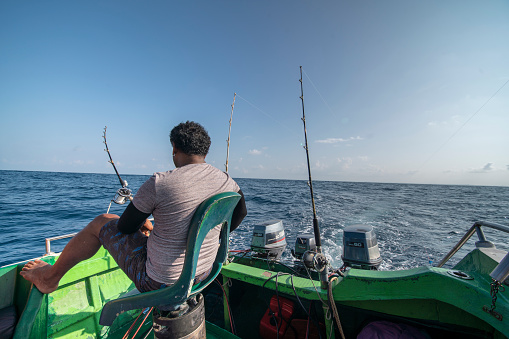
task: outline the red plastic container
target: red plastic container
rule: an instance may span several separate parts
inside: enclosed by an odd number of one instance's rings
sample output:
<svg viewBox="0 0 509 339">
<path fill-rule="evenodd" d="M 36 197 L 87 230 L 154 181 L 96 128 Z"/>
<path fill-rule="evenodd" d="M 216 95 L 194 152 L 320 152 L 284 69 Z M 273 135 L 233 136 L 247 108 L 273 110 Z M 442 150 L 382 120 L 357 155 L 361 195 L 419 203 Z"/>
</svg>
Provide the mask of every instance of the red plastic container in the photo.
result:
<svg viewBox="0 0 509 339">
<path fill-rule="evenodd" d="M 260 337 L 264 339 L 274 339 L 278 337 L 277 332 L 279 332 L 279 338 L 282 338 L 286 331 L 291 317 L 294 311 L 294 305 L 293 301 L 287 299 L 280 296 L 273 295 L 270 301 L 270 306 L 265 313 L 260 323 Z M 281 315 L 278 313 L 281 308 Z M 278 298 L 279 300 L 279 306 L 278 303 Z"/>
</svg>

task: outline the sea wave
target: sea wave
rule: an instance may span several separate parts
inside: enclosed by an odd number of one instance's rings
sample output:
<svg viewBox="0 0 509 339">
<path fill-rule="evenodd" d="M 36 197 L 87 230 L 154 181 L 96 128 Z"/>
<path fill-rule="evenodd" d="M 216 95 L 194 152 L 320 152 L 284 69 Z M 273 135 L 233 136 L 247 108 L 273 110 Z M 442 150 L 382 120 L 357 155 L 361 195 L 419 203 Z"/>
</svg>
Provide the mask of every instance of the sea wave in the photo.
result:
<svg viewBox="0 0 509 339">
<path fill-rule="evenodd" d="M 505 224 L 509 223 L 509 187 L 499 187 L 361 183 L 316 181 L 314 185 L 316 210 L 321 232 L 323 249 L 334 267 L 341 266 L 343 230 L 346 226 L 359 223 L 370 225 L 374 228 L 383 260 L 380 268 L 386 270 L 409 268 L 437 263 L 462 236 L 475 221 L 483 220 Z M 40 256 L 44 253 L 44 238 L 76 232 L 85 226 L 94 216 L 105 212 L 119 185 L 116 175 L 42 172 L 0 171 L 0 223 L 3 233 L 0 249 L 0 266 Z M 236 179 L 246 198 L 248 214 L 242 224 L 231 236 L 231 248 L 237 250 L 249 249 L 254 226 L 269 220 L 281 219 L 285 228 L 288 244 L 281 260 L 292 263 L 291 251 L 299 234 L 313 233 L 313 215 L 309 187 L 306 181 L 249 179 Z M 484 234 L 499 247 L 509 251 L 507 234 L 487 229 Z M 134 193 L 149 176 L 124 176 Z M 459 258 L 474 246 L 475 239 L 471 239 L 454 258 Z M 113 204 L 110 212 L 120 214 L 126 206 Z M 54 243 L 56 251 L 61 250 L 67 241 L 63 240 Z"/>
</svg>

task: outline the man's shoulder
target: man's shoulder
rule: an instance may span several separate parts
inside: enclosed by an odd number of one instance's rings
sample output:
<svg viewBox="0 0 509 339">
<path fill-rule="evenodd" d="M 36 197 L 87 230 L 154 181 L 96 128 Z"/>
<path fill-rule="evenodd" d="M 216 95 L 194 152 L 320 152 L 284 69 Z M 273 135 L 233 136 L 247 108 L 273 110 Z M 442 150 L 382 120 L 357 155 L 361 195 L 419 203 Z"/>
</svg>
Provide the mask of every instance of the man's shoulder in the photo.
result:
<svg viewBox="0 0 509 339">
<path fill-rule="evenodd" d="M 191 164 L 187 165 L 177 168 L 171 172 L 175 174 L 201 173 L 203 172 L 207 173 L 211 172 L 209 173 L 225 174 L 224 172 L 212 165 L 207 163 L 201 163 L 199 164 Z"/>
<path fill-rule="evenodd" d="M 204 163 L 202 164 L 192 164 L 179 167 L 170 171 L 162 172 L 156 172 L 152 177 L 155 185 L 167 185 L 171 183 L 171 185 L 187 185 L 191 181 L 198 181 L 209 180 L 221 182 L 235 182 L 229 175 L 229 174 L 208 163 Z"/>
<path fill-rule="evenodd" d="M 203 176 L 222 177 L 227 176 L 227 174 L 219 169 L 209 164 L 205 163 L 203 164 L 193 164 L 187 165 L 180 167 L 164 172 L 155 172 L 151 178 L 154 182 L 158 183 L 177 180 L 181 180 L 186 178 L 203 177 Z"/>
</svg>

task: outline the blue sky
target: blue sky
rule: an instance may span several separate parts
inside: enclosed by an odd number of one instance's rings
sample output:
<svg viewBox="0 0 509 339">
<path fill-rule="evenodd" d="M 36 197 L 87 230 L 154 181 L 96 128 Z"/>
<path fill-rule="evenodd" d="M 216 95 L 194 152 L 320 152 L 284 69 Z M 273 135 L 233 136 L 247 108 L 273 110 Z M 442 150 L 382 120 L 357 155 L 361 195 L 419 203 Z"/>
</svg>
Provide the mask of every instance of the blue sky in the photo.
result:
<svg viewBox="0 0 509 339">
<path fill-rule="evenodd" d="M 213 143 L 206 161 L 224 169 L 226 145 L 233 93 L 237 92 L 231 136 L 229 171 L 233 177 L 290 179 L 307 179 L 298 66 L 303 66 L 305 106 L 313 180 L 324 180 L 509 186 L 509 83 L 509 39 L 509 2 L 503 1 L 108 1 L 0 1 L 0 169 L 113 173 L 102 143 L 103 127 L 108 126 L 108 144 L 121 174 L 148 174 L 173 168 L 168 133 L 174 125 L 187 120 L 199 121 L 209 130 Z"/>
</svg>

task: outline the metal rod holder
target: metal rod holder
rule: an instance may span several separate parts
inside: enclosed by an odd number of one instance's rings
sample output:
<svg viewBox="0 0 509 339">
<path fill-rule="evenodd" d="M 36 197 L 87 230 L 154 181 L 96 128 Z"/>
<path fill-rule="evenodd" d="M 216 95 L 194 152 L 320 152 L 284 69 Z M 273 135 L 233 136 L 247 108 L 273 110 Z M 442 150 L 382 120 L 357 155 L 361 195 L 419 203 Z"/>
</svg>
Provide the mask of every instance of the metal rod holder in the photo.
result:
<svg viewBox="0 0 509 339">
<path fill-rule="evenodd" d="M 484 234 L 481 229 L 481 227 L 487 227 L 508 233 L 509 233 L 509 227 L 504 225 L 488 222 L 480 221 L 473 224 L 472 226 L 456 245 L 451 250 L 442 260 L 436 267 L 441 267 L 461 248 L 470 238 L 476 231 L 480 241 L 486 241 Z"/>
</svg>

